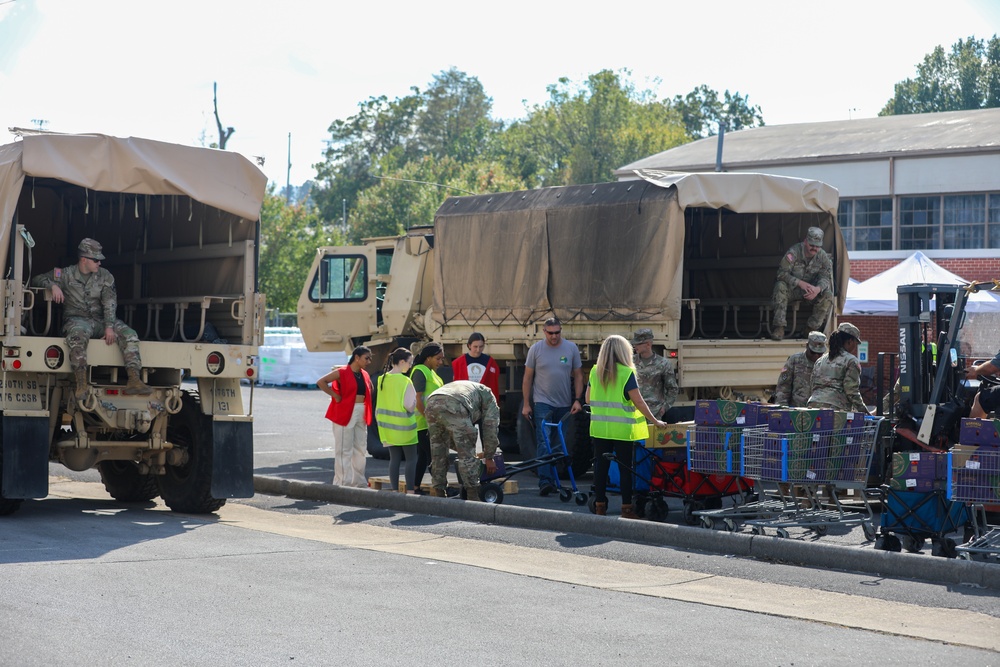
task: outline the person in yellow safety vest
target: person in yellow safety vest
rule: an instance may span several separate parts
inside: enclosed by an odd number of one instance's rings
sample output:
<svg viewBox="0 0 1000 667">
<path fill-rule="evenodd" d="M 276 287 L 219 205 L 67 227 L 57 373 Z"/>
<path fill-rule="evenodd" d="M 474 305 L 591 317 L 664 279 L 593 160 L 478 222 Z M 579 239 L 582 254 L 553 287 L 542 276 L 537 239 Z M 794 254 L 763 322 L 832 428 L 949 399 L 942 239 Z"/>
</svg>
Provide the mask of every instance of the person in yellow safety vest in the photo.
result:
<svg viewBox="0 0 1000 667">
<path fill-rule="evenodd" d="M 428 342 L 421 349 L 414 360 L 414 364 L 409 374 L 414 386 L 417 396 L 417 426 L 418 432 L 417 461 L 415 475 L 415 486 L 419 489 L 431 460 L 430 441 L 427 422 L 424 413 L 425 401 L 435 391 L 444 385 L 444 381 L 437 373 L 437 369 L 446 362 L 442 344 L 435 342 Z"/>
<path fill-rule="evenodd" d="M 647 421 L 659 427 L 667 425 L 654 416 L 641 395 L 633 365 L 631 344 L 623 336 L 611 335 L 602 344 L 595 367 L 591 370 L 586 399 L 591 408 L 590 432 L 595 454 L 594 488 L 595 492 L 595 514 L 606 515 L 608 501 L 606 492 L 610 462 L 604 455 L 613 451 L 617 459 L 629 467 L 633 466 L 634 442 L 648 438 Z M 632 506 L 632 474 L 622 466 L 620 480 L 622 504 L 621 518 L 639 519 Z"/>
<path fill-rule="evenodd" d="M 399 487 L 399 471 L 401 460 L 405 458 L 405 468 L 404 477 L 406 493 L 411 494 L 416 493 L 414 482 L 417 459 L 417 442 L 416 393 L 409 377 L 405 374 L 411 367 L 413 356 L 408 349 L 400 347 L 393 351 L 379 380 L 376 409 L 376 419 L 380 438 L 390 454 L 389 473 L 391 490 L 396 491 Z"/>
</svg>

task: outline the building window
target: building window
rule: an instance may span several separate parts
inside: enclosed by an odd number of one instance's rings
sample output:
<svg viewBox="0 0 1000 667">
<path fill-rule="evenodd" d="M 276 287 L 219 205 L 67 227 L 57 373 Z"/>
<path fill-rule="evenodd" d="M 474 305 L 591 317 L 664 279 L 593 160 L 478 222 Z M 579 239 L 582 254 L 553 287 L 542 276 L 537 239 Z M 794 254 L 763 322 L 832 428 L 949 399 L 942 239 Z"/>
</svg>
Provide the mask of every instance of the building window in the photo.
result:
<svg viewBox="0 0 1000 667">
<path fill-rule="evenodd" d="M 900 207 L 900 250 L 927 250 L 940 248 L 941 197 L 901 197 L 899 201 Z"/>
<path fill-rule="evenodd" d="M 971 249 L 984 247 L 986 211 L 986 195 L 972 195 L 945 196 L 943 210 L 943 249 Z"/>
<path fill-rule="evenodd" d="M 838 222 L 843 233 L 848 250 L 889 250 L 893 249 L 892 222 L 892 198 L 875 198 L 871 199 L 841 200 L 838 212 Z"/>
<path fill-rule="evenodd" d="M 988 230 L 987 235 L 989 242 L 986 247 L 993 248 L 1000 248 L 1000 193 L 994 193 L 989 195 L 989 199 L 988 222 L 987 226 Z"/>
</svg>

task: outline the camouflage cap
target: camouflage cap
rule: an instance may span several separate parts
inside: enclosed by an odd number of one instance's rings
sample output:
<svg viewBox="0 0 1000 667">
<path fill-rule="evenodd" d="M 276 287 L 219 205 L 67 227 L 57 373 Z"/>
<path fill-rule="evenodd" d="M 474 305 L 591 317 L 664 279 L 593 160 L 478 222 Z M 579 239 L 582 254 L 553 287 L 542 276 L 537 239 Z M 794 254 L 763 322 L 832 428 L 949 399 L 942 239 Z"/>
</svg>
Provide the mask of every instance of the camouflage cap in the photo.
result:
<svg viewBox="0 0 1000 667">
<path fill-rule="evenodd" d="M 808 333 L 807 346 L 810 351 L 818 354 L 822 354 L 826 352 L 826 346 L 827 338 L 824 333 L 817 331 L 812 331 Z"/>
<path fill-rule="evenodd" d="M 632 338 L 632 344 L 636 344 L 653 341 L 654 336 L 653 331 L 649 328 L 642 328 L 635 331 Z"/>
<path fill-rule="evenodd" d="M 806 240 L 809 244 L 813 245 L 822 246 L 824 239 L 824 233 L 822 229 L 818 227 L 811 227 L 807 229 Z"/>
<path fill-rule="evenodd" d="M 852 324 L 847 322 L 842 322 L 838 327 L 838 331 L 850 335 L 860 341 L 861 337 L 860 331 L 857 327 Z"/>
<path fill-rule="evenodd" d="M 89 238 L 85 238 L 80 243 L 78 247 L 78 253 L 80 257 L 84 257 L 100 261 L 106 259 L 102 253 L 103 248 L 101 244 L 95 240 Z"/>
</svg>

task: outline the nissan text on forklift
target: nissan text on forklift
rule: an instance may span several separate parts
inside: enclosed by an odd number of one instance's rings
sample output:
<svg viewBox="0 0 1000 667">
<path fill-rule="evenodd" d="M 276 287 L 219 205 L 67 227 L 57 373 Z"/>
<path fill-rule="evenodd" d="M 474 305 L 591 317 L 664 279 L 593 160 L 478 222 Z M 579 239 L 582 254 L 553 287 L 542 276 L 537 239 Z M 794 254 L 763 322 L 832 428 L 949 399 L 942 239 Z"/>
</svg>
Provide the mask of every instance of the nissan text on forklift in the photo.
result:
<svg viewBox="0 0 1000 667">
<path fill-rule="evenodd" d="M 950 501 L 945 486 L 947 451 L 959 443 L 961 419 L 968 417 L 980 380 L 966 380 L 966 368 L 976 362 L 973 348 L 997 345 L 997 341 L 972 341 L 971 331 L 966 330 L 969 298 L 981 288 L 977 283 L 967 285 L 917 284 L 897 287 L 899 355 L 879 353 L 876 374 L 879 414 L 883 411 L 882 397 L 887 395 L 888 417 L 895 428 L 882 444 L 877 476 L 882 485 L 884 504 L 880 531 L 875 543 L 876 549 L 920 551 L 926 539 L 932 540 L 934 555 L 955 557 L 956 542 L 947 534 L 965 531 L 964 538 L 968 538 L 969 522 L 964 504 Z M 892 376 L 898 365 L 898 382 L 893 387 Z M 907 474 L 924 461 L 919 474 Z"/>
<path fill-rule="evenodd" d="M 12 514 L 25 500 L 48 496 L 50 461 L 79 472 L 97 467 L 109 495 L 122 502 L 147 501 L 159 496 L 174 511 L 201 513 L 217 511 L 229 498 L 253 496 L 252 397 L 265 308 L 257 283 L 259 218 L 267 177 L 247 158 L 232 152 L 94 134 L 74 135 L 14 130 L 17 140 L 0 148 L 0 296 L 3 304 L 0 409 L 0 515 Z M 116 279 L 118 317 L 138 333 L 143 380 L 152 390 L 148 395 L 127 394 L 125 361 L 118 347 L 93 338 L 86 346 L 86 384 L 79 386 L 70 365 L 62 328 L 63 308 L 54 304 L 51 288 L 30 286 L 33 276 L 76 263 L 78 246 L 83 238 L 95 238 L 103 245 L 104 265 Z M 250 382 L 250 399 L 245 405 L 241 386 Z"/>
</svg>

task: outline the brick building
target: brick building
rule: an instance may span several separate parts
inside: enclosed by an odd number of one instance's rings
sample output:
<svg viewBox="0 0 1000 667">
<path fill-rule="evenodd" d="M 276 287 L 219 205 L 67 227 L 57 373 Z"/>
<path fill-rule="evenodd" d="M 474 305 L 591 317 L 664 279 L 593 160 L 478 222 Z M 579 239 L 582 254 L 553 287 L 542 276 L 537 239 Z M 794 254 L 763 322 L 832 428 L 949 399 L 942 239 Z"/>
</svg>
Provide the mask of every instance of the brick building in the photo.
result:
<svg viewBox="0 0 1000 667">
<path fill-rule="evenodd" d="M 621 167 L 615 173 L 622 181 L 634 178 L 634 169 L 657 169 L 687 172 L 722 171 L 760 172 L 824 181 L 840 191 L 838 220 L 848 249 L 853 280 L 863 281 L 895 265 L 918 250 L 949 271 L 967 280 L 985 281 L 1000 277 L 1000 108 L 750 128 L 692 142 Z M 847 319 L 859 327 L 869 345 L 869 367 L 879 352 L 898 352 L 896 317 L 851 314 Z M 971 342 L 974 355 L 992 355 L 1000 344 L 1000 320 L 993 313 L 977 316 L 969 332 L 980 332 Z"/>
</svg>

